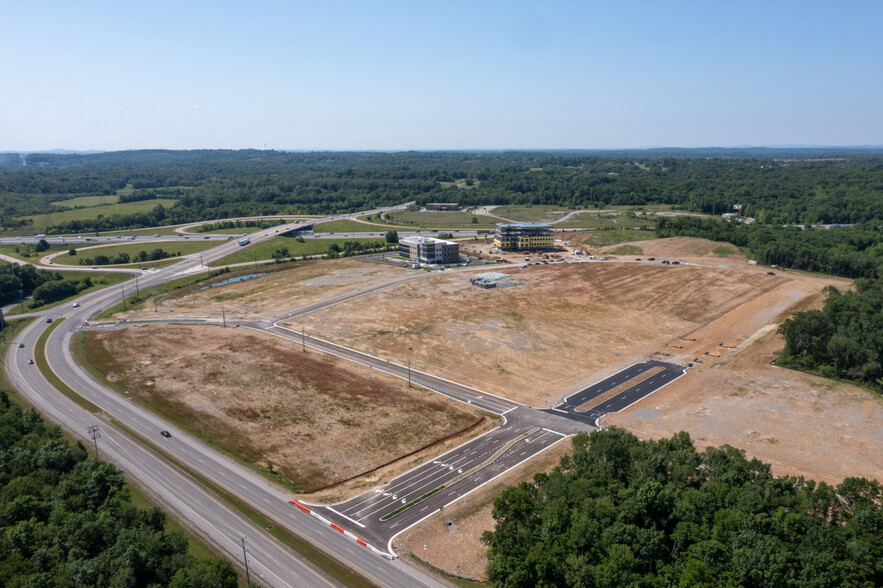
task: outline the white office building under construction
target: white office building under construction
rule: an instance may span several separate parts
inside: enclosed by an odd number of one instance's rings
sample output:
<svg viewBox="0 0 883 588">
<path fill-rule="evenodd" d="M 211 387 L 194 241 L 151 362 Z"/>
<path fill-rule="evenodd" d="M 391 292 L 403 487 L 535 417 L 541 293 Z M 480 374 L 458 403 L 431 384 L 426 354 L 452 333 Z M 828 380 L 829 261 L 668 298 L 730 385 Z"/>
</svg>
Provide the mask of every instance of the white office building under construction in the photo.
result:
<svg viewBox="0 0 883 588">
<path fill-rule="evenodd" d="M 460 260 L 458 243 L 431 237 L 416 236 L 402 238 L 399 242 L 399 250 L 401 255 L 417 263 L 426 264 L 456 264 Z"/>
</svg>

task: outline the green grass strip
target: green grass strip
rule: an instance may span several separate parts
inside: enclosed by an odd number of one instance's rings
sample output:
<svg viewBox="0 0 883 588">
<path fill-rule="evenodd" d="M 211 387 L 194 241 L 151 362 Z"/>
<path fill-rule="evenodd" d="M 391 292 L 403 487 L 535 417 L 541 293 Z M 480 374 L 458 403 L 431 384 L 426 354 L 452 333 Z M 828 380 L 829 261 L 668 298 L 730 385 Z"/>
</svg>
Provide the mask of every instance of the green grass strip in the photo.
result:
<svg viewBox="0 0 883 588">
<path fill-rule="evenodd" d="M 95 405 L 78 394 L 59 378 L 51 369 L 46 358 L 45 349 L 46 342 L 51 334 L 65 319 L 59 318 L 48 328 L 40 335 L 35 346 L 34 353 L 34 359 L 40 371 L 50 384 L 60 392 L 78 405 L 94 414 L 102 413 L 102 409 Z"/>
<path fill-rule="evenodd" d="M 392 512 L 380 518 L 383 522 L 410 508 L 420 502 L 426 499 L 445 488 L 445 486 L 443 485 L 429 492 L 406 504 Z"/>
</svg>

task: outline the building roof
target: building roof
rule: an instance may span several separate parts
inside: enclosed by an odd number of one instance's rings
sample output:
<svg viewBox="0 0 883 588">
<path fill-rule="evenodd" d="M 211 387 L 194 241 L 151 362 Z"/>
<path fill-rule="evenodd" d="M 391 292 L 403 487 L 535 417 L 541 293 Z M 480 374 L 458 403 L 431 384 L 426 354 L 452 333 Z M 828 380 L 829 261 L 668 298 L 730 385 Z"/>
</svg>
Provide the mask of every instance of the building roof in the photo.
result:
<svg viewBox="0 0 883 588">
<path fill-rule="evenodd" d="M 498 272 L 489 272 L 480 274 L 474 276 L 475 279 L 478 280 L 490 282 L 499 281 L 505 279 L 509 277 L 509 275 Z"/>
<path fill-rule="evenodd" d="M 426 236 L 416 235 L 417 236 L 412 236 L 401 238 L 399 242 L 405 244 L 415 244 L 438 243 L 453 245 L 457 244 L 456 242 L 452 241 L 435 238 Z"/>
<path fill-rule="evenodd" d="M 496 226 L 499 227 L 526 228 L 552 228 L 552 225 L 547 223 L 497 223 Z"/>
</svg>

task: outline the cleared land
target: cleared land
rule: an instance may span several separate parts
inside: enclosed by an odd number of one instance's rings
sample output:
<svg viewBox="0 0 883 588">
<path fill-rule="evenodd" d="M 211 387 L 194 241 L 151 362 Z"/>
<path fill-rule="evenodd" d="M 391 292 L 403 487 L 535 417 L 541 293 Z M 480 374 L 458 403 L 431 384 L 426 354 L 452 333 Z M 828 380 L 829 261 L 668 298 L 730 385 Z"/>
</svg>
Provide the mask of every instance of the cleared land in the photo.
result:
<svg viewBox="0 0 883 588">
<path fill-rule="evenodd" d="M 654 353 L 671 338 L 692 331 L 747 302 L 790 281 L 788 277 L 767 275 L 757 267 L 730 268 L 687 266 L 666 266 L 656 263 L 602 263 L 531 266 L 523 270 L 510 265 L 500 269 L 524 284 L 514 287 L 485 290 L 470 285 L 466 275 L 442 274 L 391 288 L 307 315 L 291 323 L 322 337 L 400 361 L 404 349 L 413 348 L 413 367 L 533 405 L 548 406 L 564 395 L 598 380 L 600 375 L 641 360 Z"/>
<path fill-rule="evenodd" d="M 136 243 L 104 245 L 85 247 L 77 247 L 71 244 L 61 249 L 66 251 L 72 248 L 76 249 L 77 254 L 73 256 L 66 253 L 53 258 L 53 263 L 60 265 L 78 265 L 81 259 L 93 258 L 97 255 L 104 255 L 110 258 L 126 253 L 132 258 L 142 251 L 149 253 L 159 248 L 174 257 L 197 253 L 221 245 L 219 241 L 201 240 L 199 241 Z M 146 260 L 145 264 L 155 263 Z"/>
<path fill-rule="evenodd" d="M 51 205 L 67 209 L 92 207 L 119 203 L 119 195 L 115 195 L 89 196 L 83 196 L 77 197 L 67 200 L 51 202 Z"/>
<path fill-rule="evenodd" d="M 404 381 L 318 353 L 300 353 L 288 342 L 256 331 L 207 327 L 156 325 L 86 333 L 82 343 L 87 363 L 133 398 L 233 454 L 277 475 L 286 484 L 292 479 L 299 490 L 311 491 L 329 487 L 366 474 L 421 449 L 461 434 L 473 432 L 488 420 L 479 411 L 431 392 L 408 387 Z"/>
<path fill-rule="evenodd" d="M 149 212 L 159 203 L 168 209 L 177 203 L 177 199 L 155 199 L 150 200 L 94 206 L 86 208 L 72 209 L 57 211 L 52 211 L 47 215 L 42 214 L 23 217 L 32 221 L 35 230 L 46 226 L 48 217 L 48 224 L 51 225 L 76 220 L 96 219 L 98 215 L 109 216 L 116 214 L 122 215 Z"/>
<path fill-rule="evenodd" d="M 294 237 L 284 236 L 278 236 L 241 249 L 209 264 L 215 267 L 239 263 L 245 263 L 257 260 L 272 259 L 274 251 L 287 249 L 291 257 L 318 255 L 326 254 L 331 246 L 335 244 L 342 250 L 346 241 L 355 241 L 367 246 L 378 248 L 388 245 L 384 239 L 348 239 L 344 238 L 338 239 L 321 239 L 304 237 L 302 243 Z"/>
<path fill-rule="evenodd" d="M 342 294 L 404 276 L 409 270 L 350 259 L 333 260 L 298 262 L 291 268 L 219 287 L 205 288 L 210 282 L 200 283 L 162 295 L 157 300 L 157 314 L 153 310 L 153 302 L 149 299 L 145 304 L 146 310 L 117 313 L 118 318 L 220 317 L 222 305 L 229 320 L 257 320 L 289 311 Z M 254 273 L 268 272 L 271 267 L 258 267 Z M 227 276 L 220 276 L 213 281 L 223 281 Z"/>
<path fill-rule="evenodd" d="M 557 224 L 555 228 L 577 228 L 581 227 L 598 228 L 631 228 L 648 226 L 652 227 L 656 224 L 654 216 L 634 215 L 617 212 L 583 212 L 572 217 L 567 220 Z"/>
<path fill-rule="evenodd" d="M 425 228 L 429 227 L 444 228 L 484 228 L 491 227 L 501 221 L 497 218 L 483 215 L 476 215 L 470 212 L 461 211 L 453 212 L 439 211 L 435 212 L 429 211 L 420 211 L 416 212 L 396 210 L 385 215 L 386 221 L 392 224 L 414 228 Z M 477 223 L 472 222 L 473 217 L 477 219 Z"/>
</svg>

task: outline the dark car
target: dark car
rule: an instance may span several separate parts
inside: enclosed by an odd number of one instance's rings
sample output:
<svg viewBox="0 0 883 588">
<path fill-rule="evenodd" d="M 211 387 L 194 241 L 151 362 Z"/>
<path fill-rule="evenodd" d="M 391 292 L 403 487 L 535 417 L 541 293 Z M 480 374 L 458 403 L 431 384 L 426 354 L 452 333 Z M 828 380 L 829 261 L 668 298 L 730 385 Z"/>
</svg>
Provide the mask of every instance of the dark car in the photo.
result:
<svg viewBox="0 0 883 588">
<path fill-rule="evenodd" d="M 29 359 L 28 362 L 29 365 L 33 365 L 34 364 L 34 360 L 33 359 Z"/>
<path fill-rule="evenodd" d="M 649 258 L 648 257 L 648 261 L 655 261 L 655 258 L 653 257 Z"/>
<path fill-rule="evenodd" d="M 767 272 L 767 275 L 775 276 L 776 275 L 775 272 Z"/>
<path fill-rule="evenodd" d="M 165 430 L 161 430 L 160 433 L 163 436 L 169 438 L 171 437 L 171 433 L 169 431 Z"/>
<path fill-rule="evenodd" d="M 54 320 L 50 317 L 47 317 L 45 321 L 47 323 L 52 323 L 53 321 Z"/>
<path fill-rule="evenodd" d="M 26 346 L 22 343 L 19 343 L 18 347 L 20 348 L 24 348 Z"/>
</svg>

